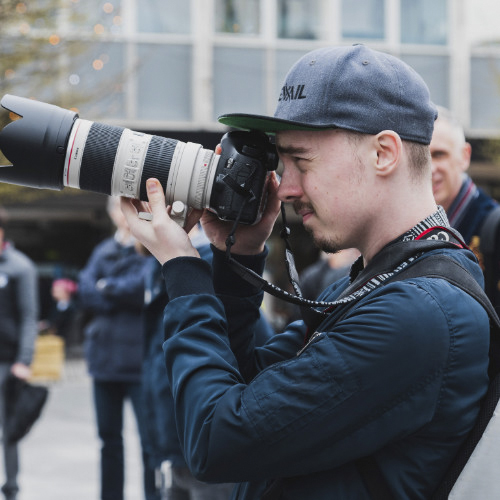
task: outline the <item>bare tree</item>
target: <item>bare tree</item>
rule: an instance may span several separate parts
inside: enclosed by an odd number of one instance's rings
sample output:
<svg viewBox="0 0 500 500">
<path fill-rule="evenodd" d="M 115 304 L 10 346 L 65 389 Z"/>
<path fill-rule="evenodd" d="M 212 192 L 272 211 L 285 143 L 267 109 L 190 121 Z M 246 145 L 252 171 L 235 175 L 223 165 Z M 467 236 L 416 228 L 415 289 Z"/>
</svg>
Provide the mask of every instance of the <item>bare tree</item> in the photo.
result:
<svg viewBox="0 0 500 500">
<path fill-rule="evenodd" d="M 111 39 L 113 25 L 120 22 L 120 14 L 112 11 L 112 3 L 107 3 L 99 9 L 86 2 L 75 0 L 63 2 L 59 0 L 0 0 L 0 44 L 3 53 L 0 62 L 0 98 L 7 93 L 36 99 L 76 110 L 87 103 L 100 102 L 109 96 L 122 91 L 124 73 L 117 74 L 116 67 L 120 65 L 115 63 L 115 71 L 101 71 L 107 64 L 107 43 Z M 4 204 L 11 199 L 28 201 L 36 198 L 50 196 L 58 192 L 37 190 L 0 183 L 0 198 Z M 17 117 L 0 108 L 0 129 Z M 10 163 L 0 152 L 0 166 Z"/>
</svg>

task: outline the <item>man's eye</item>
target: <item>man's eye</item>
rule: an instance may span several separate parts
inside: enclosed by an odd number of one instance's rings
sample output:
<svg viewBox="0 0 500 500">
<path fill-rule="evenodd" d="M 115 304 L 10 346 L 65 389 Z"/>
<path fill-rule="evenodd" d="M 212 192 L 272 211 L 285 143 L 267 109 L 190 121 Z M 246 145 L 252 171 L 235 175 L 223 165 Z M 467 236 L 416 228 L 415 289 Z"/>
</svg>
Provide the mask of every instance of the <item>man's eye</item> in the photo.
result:
<svg viewBox="0 0 500 500">
<path fill-rule="evenodd" d="M 440 159 L 446 156 L 445 152 L 439 151 L 437 152 L 431 154 L 433 155 L 431 155 L 433 159 Z"/>
<path fill-rule="evenodd" d="M 294 161 L 296 162 L 300 162 L 304 163 L 308 161 L 307 158 L 303 157 L 294 157 Z"/>
</svg>

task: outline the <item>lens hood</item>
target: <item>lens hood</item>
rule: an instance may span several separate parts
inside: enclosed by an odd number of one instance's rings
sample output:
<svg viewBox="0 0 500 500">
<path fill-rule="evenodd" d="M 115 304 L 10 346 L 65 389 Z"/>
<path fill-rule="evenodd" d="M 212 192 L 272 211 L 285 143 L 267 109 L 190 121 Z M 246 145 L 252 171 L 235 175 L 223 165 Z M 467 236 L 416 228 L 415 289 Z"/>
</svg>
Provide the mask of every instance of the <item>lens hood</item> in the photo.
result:
<svg viewBox="0 0 500 500">
<path fill-rule="evenodd" d="M 0 102 L 1 106 L 7 110 L 22 117 L 6 125 L 0 132 L 0 149 L 12 165 L 0 167 L 0 182 L 15 184 L 31 187 L 59 190 L 63 188 L 63 170 L 67 144 L 72 127 L 78 115 L 74 112 L 49 104 L 30 99 L 6 94 Z"/>
</svg>

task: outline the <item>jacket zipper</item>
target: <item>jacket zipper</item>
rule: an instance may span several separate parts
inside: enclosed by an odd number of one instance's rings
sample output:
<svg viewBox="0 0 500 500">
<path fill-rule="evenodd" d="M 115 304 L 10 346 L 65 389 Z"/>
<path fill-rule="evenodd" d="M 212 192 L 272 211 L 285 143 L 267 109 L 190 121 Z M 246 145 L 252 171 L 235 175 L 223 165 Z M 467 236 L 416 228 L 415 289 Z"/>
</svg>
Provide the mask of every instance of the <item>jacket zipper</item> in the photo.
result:
<svg viewBox="0 0 500 500">
<path fill-rule="evenodd" d="M 300 356 L 310 344 L 314 341 L 319 337 L 323 335 L 323 332 L 318 332 L 317 330 L 310 338 L 306 344 L 297 352 L 296 356 Z"/>
</svg>

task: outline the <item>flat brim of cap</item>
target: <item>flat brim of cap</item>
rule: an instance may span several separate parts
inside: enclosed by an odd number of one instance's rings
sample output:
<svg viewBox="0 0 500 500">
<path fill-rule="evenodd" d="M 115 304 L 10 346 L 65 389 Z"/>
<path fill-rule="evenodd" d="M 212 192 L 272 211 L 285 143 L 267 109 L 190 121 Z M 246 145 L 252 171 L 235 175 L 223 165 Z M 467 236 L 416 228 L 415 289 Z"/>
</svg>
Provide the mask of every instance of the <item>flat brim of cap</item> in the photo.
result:
<svg viewBox="0 0 500 500">
<path fill-rule="evenodd" d="M 230 127 L 248 130 L 256 130 L 272 134 L 276 132 L 291 130 L 321 130 L 337 128 L 337 127 L 329 125 L 313 125 L 266 116 L 259 115 L 245 114 L 226 114 L 218 117 L 219 122 Z"/>
</svg>

